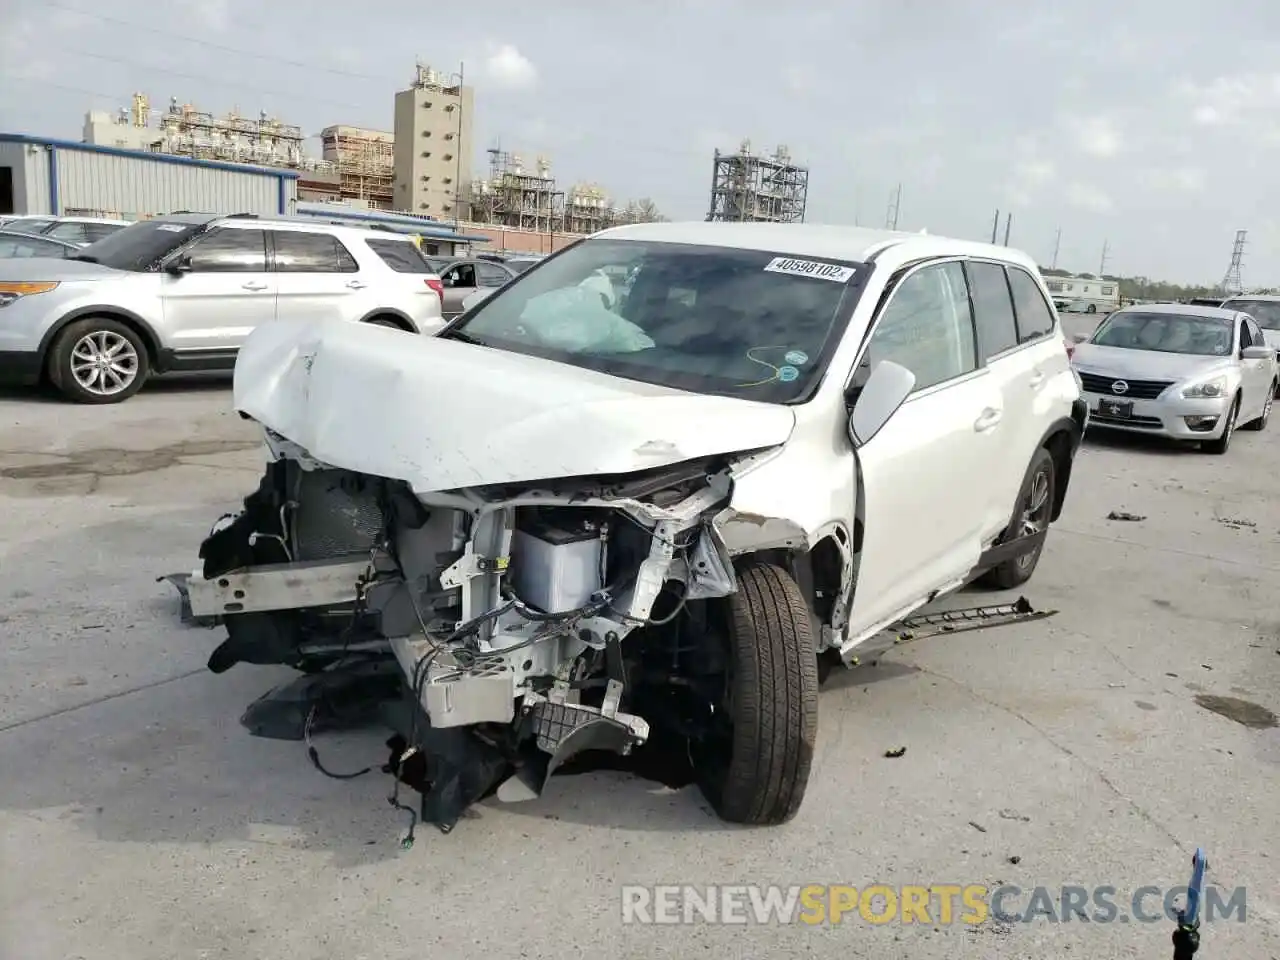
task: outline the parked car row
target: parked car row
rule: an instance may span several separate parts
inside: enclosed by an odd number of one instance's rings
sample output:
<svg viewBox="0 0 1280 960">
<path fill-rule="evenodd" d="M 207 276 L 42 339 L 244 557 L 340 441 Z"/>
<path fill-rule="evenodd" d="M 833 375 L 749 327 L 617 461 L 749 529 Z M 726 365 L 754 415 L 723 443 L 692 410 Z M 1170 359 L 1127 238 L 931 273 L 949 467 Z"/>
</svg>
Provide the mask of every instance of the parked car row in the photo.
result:
<svg viewBox="0 0 1280 960">
<path fill-rule="evenodd" d="M 130 225 L 130 221 L 102 218 L 70 216 L 7 215 L 0 218 L 0 229 L 16 231 L 21 233 L 48 237 L 81 246 L 86 246 L 108 236 Z"/>
</svg>

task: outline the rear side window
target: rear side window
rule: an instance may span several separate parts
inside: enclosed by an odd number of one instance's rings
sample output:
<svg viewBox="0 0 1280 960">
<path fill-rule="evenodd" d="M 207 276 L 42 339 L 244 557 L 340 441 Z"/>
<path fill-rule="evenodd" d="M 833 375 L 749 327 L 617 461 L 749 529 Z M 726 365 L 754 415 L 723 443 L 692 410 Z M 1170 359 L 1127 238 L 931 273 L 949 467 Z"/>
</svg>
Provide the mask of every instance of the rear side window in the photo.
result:
<svg viewBox="0 0 1280 960">
<path fill-rule="evenodd" d="M 980 353 L 986 360 L 1017 345 L 1018 339 L 1014 308 L 1004 268 L 998 264 L 983 262 L 969 262 L 965 266 L 972 298 Z"/>
<path fill-rule="evenodd" d="M 358 265 L 348 250 L 333 236 L 328 234 L 286 231 L 276 231 L 274 235 L 275 257 L 275 271 L 282 273 L 352 273 L 358 271 Z"/>
<path fill-rule="evenodd" d="M 85 243 L 89 242 L 85 223 L 71 221 L 57 223 L 46 231 L 44 235 L 74 243 Z"/>
<path fill-rule="evenodd" d="M 83 223 L 85 238 L 89 243 L 93 243 L 110 235 L 124 228 L 120 225 L 112 224 Z"/>
<path fill-rule="evenodd" d="M 1019 343 L 1025 343 L 1045 336 L 1052 332 L 1055 322 L 1054 317 L 1036 281 L 1026 272 L 1018 268 L 1011 267 L 1007 270 L 1016 313 L 1016 324 Z"/>
<path fill-rule="evenodd" d="M 510 275 L 500 267 L 482 261 L 476 263 L 476 272 L 480 286 L 489 287 L 498 287 L 503 285 L 510 279 Z"/>
<path fill-rule="evenodd" d="M 366 239 L 366 244 L 389 268 L 398 273 L 421 274 L 430 274 L 434 272 L 431 265 L 420 254 L 412 242 L 386 239 Z"/>
</svg>

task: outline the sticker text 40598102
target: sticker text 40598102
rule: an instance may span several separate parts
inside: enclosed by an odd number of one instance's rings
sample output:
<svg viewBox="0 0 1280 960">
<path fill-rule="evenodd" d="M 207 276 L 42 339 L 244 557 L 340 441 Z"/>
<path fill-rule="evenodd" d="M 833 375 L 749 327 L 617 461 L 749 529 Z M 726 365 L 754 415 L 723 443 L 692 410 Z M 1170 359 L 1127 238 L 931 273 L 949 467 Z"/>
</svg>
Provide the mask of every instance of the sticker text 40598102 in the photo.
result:
<svg viewBox="0 0 1280 960">
<path fill-rule="evenodd" d="M 835 264 L 785 257 L 775 258 L 764 268 L 766 272 L 771 272 L 822 279 L 839 283 L 847 282 L 855 273 L 854 268 Z"/>
</svg>

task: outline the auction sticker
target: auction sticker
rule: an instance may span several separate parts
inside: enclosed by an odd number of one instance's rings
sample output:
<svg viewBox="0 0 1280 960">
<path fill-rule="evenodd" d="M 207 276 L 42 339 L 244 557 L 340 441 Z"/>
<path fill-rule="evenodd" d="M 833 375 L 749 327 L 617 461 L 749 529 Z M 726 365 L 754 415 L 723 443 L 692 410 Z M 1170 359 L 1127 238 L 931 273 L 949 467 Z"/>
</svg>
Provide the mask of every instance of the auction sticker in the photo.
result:
<svg viewBox="0 0 1280 960">
<path fill-rule="evenodd" d="M 855 273 L 854 268 L 830 263 L 783 257 L 773 259 L 764 269 L 765 271 L 822 279 L 839 283 L 847 282 Z"/>
</svg>

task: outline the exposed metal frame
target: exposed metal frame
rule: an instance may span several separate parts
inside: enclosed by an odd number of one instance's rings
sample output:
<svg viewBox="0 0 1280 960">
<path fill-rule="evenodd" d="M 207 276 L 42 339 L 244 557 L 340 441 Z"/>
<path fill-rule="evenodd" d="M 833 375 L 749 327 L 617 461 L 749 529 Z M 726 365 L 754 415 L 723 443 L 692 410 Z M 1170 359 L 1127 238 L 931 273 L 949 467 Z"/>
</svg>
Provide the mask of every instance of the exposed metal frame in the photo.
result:
<svg viewBox="0 0 1280 960">
<path fill-rule="evenodd" d="M 772 156 L 751 153 L 750 142 L 744 141 L 736 154 L 723 154 L 717 149 L 714 156 L 710 207 L 706 220 L 711 221 L 797 223 L 805 220 L 809 174 L 807 167 L 793 163 L 785 147 L 779 147 Z"/>
</svg>

